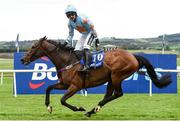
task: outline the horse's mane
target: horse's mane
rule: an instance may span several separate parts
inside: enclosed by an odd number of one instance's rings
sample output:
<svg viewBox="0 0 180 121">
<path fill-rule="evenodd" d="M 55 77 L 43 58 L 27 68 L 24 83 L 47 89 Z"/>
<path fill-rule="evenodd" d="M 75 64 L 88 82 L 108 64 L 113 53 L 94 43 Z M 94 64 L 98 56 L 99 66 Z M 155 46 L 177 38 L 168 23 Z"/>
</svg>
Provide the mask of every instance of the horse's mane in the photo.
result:
<svg viewBox="0 0 180 121">
<path fill-rule="evenodd" d="M 63 46 L 65 45 L 60 42 L 58 42 L 54 40 L 47 39 L 47 43 L 48 42 L 56 46 L 60 49 L 66 50 L 69 51 L 73 51 L 75 49 L 73 47 L 67 46 Z"/>
</svg>

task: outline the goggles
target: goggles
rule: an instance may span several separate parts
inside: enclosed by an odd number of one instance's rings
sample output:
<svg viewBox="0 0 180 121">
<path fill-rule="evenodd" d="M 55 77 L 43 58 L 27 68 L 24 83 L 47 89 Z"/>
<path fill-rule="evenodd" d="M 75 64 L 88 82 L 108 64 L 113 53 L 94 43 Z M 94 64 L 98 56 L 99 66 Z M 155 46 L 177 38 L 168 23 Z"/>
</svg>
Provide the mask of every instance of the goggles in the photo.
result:
<svg viewBox="0 0 180 121">
<path fill-rule="evenodd" d="M 77 14 L 74 12 L 69 12 L 65 14 L 67 15 L 66 16 L 69 18 L 71 16 L 73 16 Z"/>
</svg>

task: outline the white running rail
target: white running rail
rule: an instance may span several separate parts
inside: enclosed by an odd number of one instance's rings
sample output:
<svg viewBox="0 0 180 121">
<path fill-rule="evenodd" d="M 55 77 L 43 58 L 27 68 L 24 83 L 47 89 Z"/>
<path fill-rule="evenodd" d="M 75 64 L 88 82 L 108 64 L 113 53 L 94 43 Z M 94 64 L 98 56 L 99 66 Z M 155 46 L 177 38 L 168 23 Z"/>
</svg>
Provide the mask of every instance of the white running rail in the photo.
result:
<svg viewBox="0 0 180 121">
<path fill-rule="evenodd" d="M 1 76 L 0 85 L 4 84 L 3 83 L 3 74 L 6 73 L 13 73 L 13 77 L 14 89 L 14 96 L 17 97 L 16 82 L 16 73 L 19 72 L 17 73 L 32 72 L 56 72 L 56 70 L 9 70 L 3 69 L 5 70 L 0 70 Z M 174 70 L 166 70 L 162 69 L 164 70 L 160 69 L 155 69 L 156 72 L 167 72 L 180 73 L 180 69 Z M 149 84 L 150 88 L 149 89 L 149 95 L 152 96 L 152 81 L 150 81 Z M 146 72 L 146 69 L 141 69 L 140 71 Z M 85 96 L 87 96 L 87 92 L 85 92 Z"/>
</svg>

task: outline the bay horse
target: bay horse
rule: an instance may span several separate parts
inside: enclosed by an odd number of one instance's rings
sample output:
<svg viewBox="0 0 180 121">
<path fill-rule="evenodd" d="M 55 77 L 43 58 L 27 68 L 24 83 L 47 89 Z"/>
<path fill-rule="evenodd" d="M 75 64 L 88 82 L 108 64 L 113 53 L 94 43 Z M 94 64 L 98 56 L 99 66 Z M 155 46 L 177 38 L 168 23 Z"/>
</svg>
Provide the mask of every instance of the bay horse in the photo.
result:
<svg viewBox="0 0 180 121">
<path fill-rule="evenodd" d="M 24 56 L 21 60 L 23 64 L 27 65 L 33 61 L 43 56 L 47 56 L 52 62 L 55 66 L 59 81 L 56 84 L 48 86 L 46 90 L 45 104 L 47 108 L 50 113 L 52 112 L 52 106 L 50 106 L 50 91 L 54 89 L 59 90 L 67 90 L 63 96 L 60 100 L 61 104 L 74 111 L 85 111 L 84 107 L 77 107 L 65 102 L 78 91 L 84 88 L 94 87 L 108 82 L 105 95 L 101 101 L 90 111 L 84 114 L 89 117 L 97 112 L 107 103 L 122 96 L 123 96 L 123 91 L 121 85 L 123 80 L 127 78 L 144 66 L 147 70 L 149 76 L 156 87 L 161 88 L 168 86 L 171 82 L 171 77 L 167 74 L 163 75 L 159 80 L 153 67 L 149 61 L 145 58 L 139 55 L 134 55 L 124 50 L 120 49 L 109 51 L 105 53 L 104 61 L 102 66 L 96 69 L 91 68 L 87 74 L 79 71 L 84 67 L 80 64 L 78 59 L 73 49 L 69 47 L 66 47 L 62 44 L 52 40 L 43 37 L 33 44 L 30 50 Z"/>
</svg>

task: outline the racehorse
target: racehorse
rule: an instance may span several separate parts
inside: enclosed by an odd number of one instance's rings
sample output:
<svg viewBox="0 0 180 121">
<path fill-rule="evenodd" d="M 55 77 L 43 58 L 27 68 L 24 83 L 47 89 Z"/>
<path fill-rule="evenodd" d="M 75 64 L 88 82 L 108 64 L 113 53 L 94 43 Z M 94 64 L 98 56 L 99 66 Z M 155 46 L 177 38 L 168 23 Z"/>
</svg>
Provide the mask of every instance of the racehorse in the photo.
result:
<svg viewBox="0 0 180 121">
<path fill-rule="evenodd" d="M 101 67 L 95 69 L 91 68 L 88 72 L 84 73 L 79 71 L 84 66 L 80 64 L 75 53 L 72 48 L 64 46 L 64 45 L 55 41 L 43 37 L 37 41 L 25 55 L 21 60 L 23 64 L 27 65 L 33 61 L 43 56 L 47 56 L 52 62 L 55 66 L 59 81 L 56 84 L 48 86 L 46 90 L 45 104 L 47 108 L 50 113 L 52 112 L 52 106 L 50 106 L 50 91 L 54 89 L 59 90 L 66 90 L 66 92 L 61 99 L 61 104 L 74 111 L 85 111 L 84 107 L 77 107 L 65 102 L 78 91 L 84 88 L 88 88 L 97 86 L 103 84 L 107 82 L 107 87 L 105 95 L 102 100 L 98 104 L 98 105 L 88 112 L 84 114 L 89 117 L 97 112 L 107 103 L 122 96 L 123 96 L 123 91 L 121 85 L 123 80 L 130 76 L 136 72 L 144 66 L 147 70 L 149 76 L 156 87 L 161 88 L 168 86 L 171 82 L 171 78 L 169 74 L 164 74 L 159 80 L 153 67 L 149 61 L 145 58 L 139 55 L 134 55 L 124 50 L 120 49 L 109 51 L 105 53 L 103 64 Z"/>
</svg>

